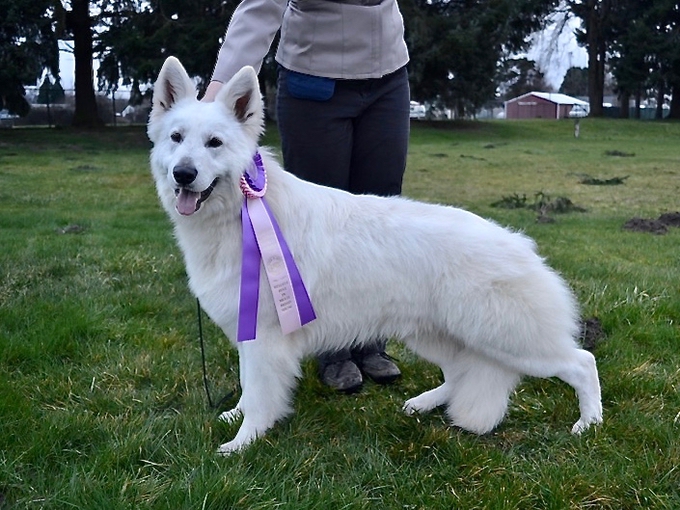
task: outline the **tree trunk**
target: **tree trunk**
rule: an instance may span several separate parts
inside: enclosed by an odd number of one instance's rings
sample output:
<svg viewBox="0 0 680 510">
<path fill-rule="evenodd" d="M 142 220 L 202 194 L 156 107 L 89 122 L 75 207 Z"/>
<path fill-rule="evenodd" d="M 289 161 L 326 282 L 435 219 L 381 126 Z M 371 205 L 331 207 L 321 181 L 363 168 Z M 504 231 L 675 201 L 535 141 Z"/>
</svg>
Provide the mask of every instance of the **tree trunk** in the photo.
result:
<svg viewBox="0 0 680 510">
<path fill-rule="evenodd" d="M 624 92 L 620 94 L 620 118 L 624 119 L 628 119 L 630 117 L 629 110 L 630 97 L 630 93 Z"/>
<path fill-rule="evenodd" d="M 588 17 L 586 25 L 586 29 L 588 60 L 588 85 L 590 108 L 589 116 L 598 117 L 603 117 L 604 73 L 604 62 L 605 58 L 604 43 L 604 36 L 602 33 L 602 23 L 601 14 L 598 10 L 598 0 L 588 0 Z"/>
<path fill-rule="evenodd" d="M 73 33 L 75 66 L 75 111 L 72 125 L 79 127 L 92 127 L 101 126 L 103 123 L 98 114 L 93 79 L 93 39 L 88 0 L 71 0 L 72 9 L 69 13 L 69 26 Z"/>
<path fill-rule="evenodd" d="M 658 85 L 657 94 L 657 102 L 655 114 L 655 119 L 659 120 L 663 119 L 663 112 L 665 89 L 665 84 L 664 80 L 660 80 Z"/>
<path fill-rule="evenodd" d="M 670 84 L 670 88 L 672 92 L 672 97 L 670 107 L 670 111 L 667 119 L 680 119 L 680 81 L 677 82 Z"/>
</svg>

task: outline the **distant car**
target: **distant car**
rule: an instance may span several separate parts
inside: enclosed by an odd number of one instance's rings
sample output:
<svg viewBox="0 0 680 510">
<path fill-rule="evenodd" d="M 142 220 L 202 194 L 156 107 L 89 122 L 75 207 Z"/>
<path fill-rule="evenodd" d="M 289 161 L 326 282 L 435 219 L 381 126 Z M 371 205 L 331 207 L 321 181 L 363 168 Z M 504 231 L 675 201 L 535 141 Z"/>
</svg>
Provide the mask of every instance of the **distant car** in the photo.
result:
<svg viewBox="0 0 680 510">
<path fill-rule="evenodd" d="M 410 118 L 412 119 L 423 120 L 426 116 L 426 110 L 425 106 L 415 101 L 410 101 Z"/>
<path fill-rule="evenodd" d="M 0 110 L 0 128 L 13 128 L 15 119 L 17 119 L 20 117 L 18 115 L 12 114 L 6 109 L 2 109 L 4 110 Z"/>
<path fill-rule="evenodd" d="M 587 117 L 589 113 L 587 108 L 585 106 L 577 104 L 574 104 L 571 109 L 568 115 L 570 119 L 571 118 L 582 118 Z"/>
<path fill-rule="evenodd" d="M 15 119 L 19 118 L 19 116 L 14 114 L 8 113 L 10 112 L 6 109 L 2 109 L 4 110 L 0 110 L 0 120 L 8 120 Z"/>
</svg>

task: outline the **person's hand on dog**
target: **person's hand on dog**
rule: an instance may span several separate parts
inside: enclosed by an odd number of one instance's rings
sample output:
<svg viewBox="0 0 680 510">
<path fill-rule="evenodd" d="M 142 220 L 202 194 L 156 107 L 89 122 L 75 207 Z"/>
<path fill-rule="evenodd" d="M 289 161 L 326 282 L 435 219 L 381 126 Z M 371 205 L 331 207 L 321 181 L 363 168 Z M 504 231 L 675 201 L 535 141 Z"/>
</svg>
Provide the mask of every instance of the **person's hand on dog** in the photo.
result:
<svg viewBox="0 0 680 510">
<path fill-rule="evenodd" d="M 211 81 L 206 89 L 205 93 L 201 99 L 202 102 L 212 102 L 223 85 L 222 82 L 216 81 Z"/>
</svg>

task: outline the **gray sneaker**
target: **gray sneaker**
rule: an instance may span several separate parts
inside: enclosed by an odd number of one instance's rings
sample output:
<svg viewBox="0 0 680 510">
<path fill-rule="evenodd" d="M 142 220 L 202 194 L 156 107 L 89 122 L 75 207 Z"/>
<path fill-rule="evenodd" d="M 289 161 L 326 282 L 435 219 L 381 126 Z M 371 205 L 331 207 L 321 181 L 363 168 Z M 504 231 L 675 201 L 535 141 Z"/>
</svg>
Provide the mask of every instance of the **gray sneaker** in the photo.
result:
<svg viewBox="0 0 680 510">
<path fill-rule="evenodd" d="M 330 363 L 320 366 L 320 379 L 326 385 L 338 391 L 346 393 L 354 393 L 361 389 L 363 382 L 363 378 L 361 372 L 353 360 L 348 359 Z"/>
<path fill-rule="evenodd" d="M 389 355 L 383 352 L 376 352 L 357 357 L 354 360 L 363 374 L 369 377 L 375 382 L 379 384 L 389 384 L 393 382 L 402 375 L 400 370 Z"/>
</svg>

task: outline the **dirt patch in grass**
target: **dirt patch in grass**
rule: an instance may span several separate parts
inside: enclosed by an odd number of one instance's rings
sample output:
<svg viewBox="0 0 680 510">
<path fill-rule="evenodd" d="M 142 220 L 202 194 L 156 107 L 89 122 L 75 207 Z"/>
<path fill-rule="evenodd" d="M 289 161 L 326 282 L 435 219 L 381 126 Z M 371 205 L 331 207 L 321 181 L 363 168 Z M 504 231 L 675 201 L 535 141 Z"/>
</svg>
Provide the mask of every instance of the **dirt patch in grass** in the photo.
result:
<svg viewBox="0 0 680 510">
<path fill-rule="evenodd" d="M 573 212 L 586 212 L 586 209 L 575 204 L 568 197 L 560 196 L 554 198 L 542 192 L 536 192 L 533 201 L 528 200 L 526 194 L 518 195 L 516 193 L 508 196 L 504 196 L 498 201 L 491 204 L 492 207 L 510 209 L 515 209 L 526 208 L 534 211 L 538 214 L 537 218 L 537 222 L 542 223 L 552 223 L 555 221 L 550 214 L 563 214 Z"/>
<path fill-rule="evenodd" d="M 601 186 L 623 185 L 629 177 L 628 175 L 622 176 L 617 176 L 610 178 L 604 178 L 594 177 L 586 173 L 570 173 L 566 175 L 573 175 L 577 177 L 579 184 Z"/>
<path fill-rule="evenodd" d="M 583 212 L 587 210 L 576 205 L 567 197 L 561 196 L 553 197 L 542 192 L 538 192 L 534 194 L 533 201 L 530 201 L 525 194 L 520 195 L 516 193 L 508 196 L 504 196 L 499 200 L 491 204 L 492 207 L 510 209 L 514 209 L 525 208 L 539 212 L 552 212 L 556 213 Z"/>
<path fill-rule="evenodd" d="M 672 212 L 670 213 L 665 213 L 660 215 L 659 220 L 668 226 L 680 227 L 680 212 Z"/>
<path fill-rule="evenodd" d="M 622 151 L 616 150 L 609 150 L 605 151 L 605 156 L 620 157 L 635 157 L 635 153 L 630 153 Z"/>
<path fill-rule="evenodd" d="M 592 317 L 581 320 L 581 331 L 579 336 L 579 340 L 584 349 L 592 352 L 595 348 L 606 336 L 606 334 L 603 328 L 600 320 L 596 317 Z"/>
<path fill-rule="evenodd" d="M 460 158 L 473 160 L 476 161 L 488 161 L 484 158 L 478 157 L 477 156 L 461 154 L 460 157 Z"/>
<path fill-rule="evenodd" d="M 82 164 L 84 165 L 79 165 L 70 169 L 72 170 L 70 171 L 79 173 L 84 172 L 95 172 L 101 169 L 96 166 L 87 164 Z"/>
<path fill-rule="evenodd" d="M 663 213 L 656 219 L 634 217 L 626 221 L 623 226 L 623 230 L 628 230 L 636 232 L 642 232 L 651 233 L 657 235 L 665 235 L 668 231 L 669 227 L 680 227 L 680 212 Z"/>
<path fill-rule="evenodd" d="M 620 185 L 625 183 L 625 181 L 630 176 L 616 177 L 606 179 L 602 179 L 584 175 L 579 181 L 580 184 L 591 185 L 599 185 L 603 186 L 612 185 Z"/>
</svg>

